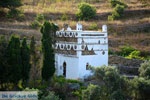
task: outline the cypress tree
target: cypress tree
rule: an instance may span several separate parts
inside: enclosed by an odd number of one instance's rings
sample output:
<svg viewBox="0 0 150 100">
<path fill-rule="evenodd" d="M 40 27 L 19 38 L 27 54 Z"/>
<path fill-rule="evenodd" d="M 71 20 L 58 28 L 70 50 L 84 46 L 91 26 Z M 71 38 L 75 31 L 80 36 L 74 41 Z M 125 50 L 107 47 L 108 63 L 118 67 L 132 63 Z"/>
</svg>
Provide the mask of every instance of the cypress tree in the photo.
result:
<svg viewBox="0 0 150 100">
<path fill-rule="evenodd" d="M 31 37 L 30 48 L 30 54 L 34 56 L 36 56 L 35 53 L 35 46 L 36 42 L 35 41 L 34 36 Z"/>
<path fill-rule="evenodd" d="M 22 42 L 21 48 L 21 52 L 22 66 L 22 77 L 23 81 L 27 81 L 29 77 L 30 65 L 30 53 L 29 48 L 26 41 L 26 40 L 25 36 Z"/>
<path fill-rule="evenodd" d="M 30 48 L 30 60 L 32 65 L 31 66 L 30 74 L 30 78 L 29 82 L 30 86 L 35 88 L 37 84 L 36 85 L 36 80 L 39 80 L 41 77 L 40 60 L 40 57 L 42 56 L 37 53 L 36 52 L 35 44 L 36 44 L 34 37 L 34 36 L 31 37 Z"/>
<path fill-rule="evenodd" d="M 52 47 L 53 41 L 51 35 L 52 34 L 55 32 L 54 24 L 52 24 L 47 21 L 46 20 L 41 28 L 42 38 L 41 42 L 42 40 L 42 45 L 43 59 L 42 74 L 42 78 L 45 80 L 47 80 L 52 77 L 55 71 L 55 58 L 54 51 Z"/>
<path fill-rule="evenodd" d="M 17 84 L 20 79 L 21 79 L 22 71 L 22 66 L 21 55 L 20 40 L 18 36 L 12 35 L 8 45 L 7 51 L 8 49 L 7 54 L 8 61 L 9 67 L 7 69 L 9 70 L 7 70 L 8 72 L 8 76 L 7 74 L 8 78 L 7 76 L 9 82 L 13 82 L 13 83 Z"/>
<path fill-rule="evenodd" d="M 0 35 L 0 86 L 1 84 L 0 90 L 4 89 L 3 88 L 3 85 L 2 84 L 6 82 L 7 82 L 7 77 L 6 79 L 7 75 L 6 77 L 7 72 L 6 74 L 7 70 L 8 69 L 6 69 L 8 64 L 7 63 L 7 57 L 6 56 L 7 52 L 6 54 L 8 44 L 8 40 L 6 36 L 2 35 Z"/>
</svg>

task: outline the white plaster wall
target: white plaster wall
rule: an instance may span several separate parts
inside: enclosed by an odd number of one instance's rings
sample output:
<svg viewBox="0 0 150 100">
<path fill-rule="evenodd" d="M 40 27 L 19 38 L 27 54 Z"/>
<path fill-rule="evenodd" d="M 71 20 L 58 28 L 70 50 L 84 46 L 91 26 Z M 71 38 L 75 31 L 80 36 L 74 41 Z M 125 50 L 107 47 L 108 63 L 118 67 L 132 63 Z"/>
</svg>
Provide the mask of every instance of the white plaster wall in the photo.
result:
<svg viewBox="0 0 150 100">
<path fill-rule="evenodd" d="M 63 63 L 66 62 L 66 78 L 69 79 L 78 79 L 79 75 L 79 71 L 78 67 L 79 65 L 79 61 L 78 57 L 72 56 L 68 56 L 61 54 L 56 54 L 55 56 L 55 60 L 57 63 L 56 70 L 57 68 L 57 75 L 63 75 Z"/>
<path fill-rule="evenodd" d="M 100 67 L 100 66 L 104 65 L 108 66 L 108 51 L 105 51 L 105 55 L 102 55 L 102 51 L 98 51 L 99 53 L 99 55 L 91 55 L 81 56 L 79 59 L 79 76 L 80 78 L 84 78 L 92 74 L 89 70 L 86 70 L 86 64 L 89 63 L 89 65 L 96 67 Z"/>
</svg>

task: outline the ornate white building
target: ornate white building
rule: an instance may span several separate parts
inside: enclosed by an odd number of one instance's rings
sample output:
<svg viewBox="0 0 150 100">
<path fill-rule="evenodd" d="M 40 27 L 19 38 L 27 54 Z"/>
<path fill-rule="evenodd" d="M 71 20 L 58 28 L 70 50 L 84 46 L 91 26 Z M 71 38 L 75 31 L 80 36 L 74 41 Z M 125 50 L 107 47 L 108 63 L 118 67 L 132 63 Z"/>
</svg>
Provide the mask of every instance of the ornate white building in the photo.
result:
<svg viewBox="0 0 150 100">
<path fill-rule="evenodd" d="M 64 29 L 61 30 L 56 32 L 56 48 L 55 61 L 56 71 L 57 75 L 62 75 L 68 79 L 82 79 L 90 75 L 92 75 L 91 71 L 90 71 L 88 66 L 90 65 L 96 67 L 98 67 L 104 65 L 108 66 L 108 43 L 107 30 L 107 26 L 105 25 L 102 26 L 102 32 L 96 31 L 83 31 L 82 29 L 82 25 L 78 23 L 77 22 L 76 30 L 72 30 L 69 26 L 66 30 Z"/>
</svg>

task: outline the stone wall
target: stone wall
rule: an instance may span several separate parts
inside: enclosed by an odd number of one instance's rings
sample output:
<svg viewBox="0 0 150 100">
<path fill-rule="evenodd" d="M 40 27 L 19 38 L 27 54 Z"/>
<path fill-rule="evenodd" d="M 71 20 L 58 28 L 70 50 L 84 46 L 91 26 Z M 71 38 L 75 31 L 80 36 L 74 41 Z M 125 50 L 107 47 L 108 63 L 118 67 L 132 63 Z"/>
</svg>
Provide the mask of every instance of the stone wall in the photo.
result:
<svg viewBox="0 0 150 100">
<path fill-rule="evenodd" d="M 138 70 L 140 66 L 144 61 L 136 59 L 127 59 L 123 57 L 119 56 L 111 55 L 109 57 L 109 65 L 113 65 L 117 67 L 120 73 L 124 75 L 138 75 L 139 74 Z"/>
</svg>

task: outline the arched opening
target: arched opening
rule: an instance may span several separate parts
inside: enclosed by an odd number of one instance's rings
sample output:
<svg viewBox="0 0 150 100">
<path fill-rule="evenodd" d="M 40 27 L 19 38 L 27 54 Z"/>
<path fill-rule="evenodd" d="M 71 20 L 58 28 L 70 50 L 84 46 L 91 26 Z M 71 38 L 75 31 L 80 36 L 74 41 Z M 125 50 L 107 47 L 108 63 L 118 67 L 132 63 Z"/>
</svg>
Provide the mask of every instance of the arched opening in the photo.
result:
<svg viewBox="0 0 150 100">
<path fill-rule="evenodd" d="M 64 62 L 63 65 L 63 76 L 66 77 L 66 62 Z"/>
</svg>

